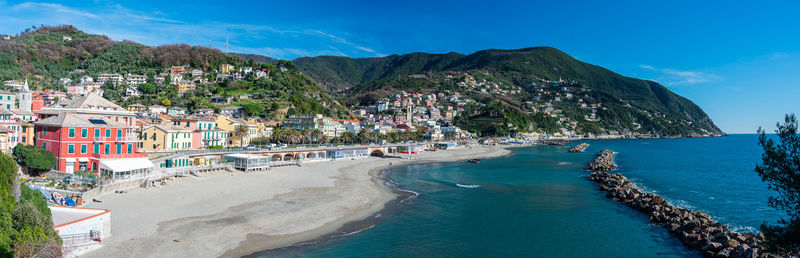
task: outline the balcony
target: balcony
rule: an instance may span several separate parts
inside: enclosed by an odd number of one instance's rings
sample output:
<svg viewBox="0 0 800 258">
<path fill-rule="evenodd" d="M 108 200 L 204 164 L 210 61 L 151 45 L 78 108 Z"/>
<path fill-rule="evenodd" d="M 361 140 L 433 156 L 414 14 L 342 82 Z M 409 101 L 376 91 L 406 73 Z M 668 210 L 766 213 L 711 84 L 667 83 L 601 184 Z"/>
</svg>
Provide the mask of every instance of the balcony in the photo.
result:
<svg viewBox="0 0 800 258">
<path fill-rule="evenodd" d="M 128 135 L 126 136 L 117 138 L 116 142 L 138 142 L 138 139 L 133 135 Z"/>
<path fill-rule="evenodd" d="M 138 139 L 133 135 L 127 135 L 129 136 L 117 137 L 118 138 L 112 137 L 95 137 L 93 138 L 94 142 L 138 142 Z"/>
</svg>

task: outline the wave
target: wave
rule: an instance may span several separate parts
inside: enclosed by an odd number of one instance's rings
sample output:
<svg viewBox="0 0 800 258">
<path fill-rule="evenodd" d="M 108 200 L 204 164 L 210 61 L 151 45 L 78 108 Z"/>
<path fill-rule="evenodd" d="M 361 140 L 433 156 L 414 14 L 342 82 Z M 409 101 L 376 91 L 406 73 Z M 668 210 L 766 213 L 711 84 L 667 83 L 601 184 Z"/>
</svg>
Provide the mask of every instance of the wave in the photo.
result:
<svg viewBox="0 0 800 258">
<path fill-rule="evenodd" d="M 570 162 L 559 162 L 556 164 L 561 165 L 568 165 L 573 163 Z"/>
<path fill-rule="evenodd" d="M 742 232 L 758 234 L 758 233 L 762 233 L 757 228 L 749 226 L 744 226 L 732 224 L 733 225 L 727 225 L 731 231 L 738 232 L 742 233 Z"/>
<path fill-rule="evenodd" d="M 478 188 L 481 186 L 479 185 L 470 185 L 460 184 L 456 184 L 457 187 L 468 188 Z"/>
</svg>

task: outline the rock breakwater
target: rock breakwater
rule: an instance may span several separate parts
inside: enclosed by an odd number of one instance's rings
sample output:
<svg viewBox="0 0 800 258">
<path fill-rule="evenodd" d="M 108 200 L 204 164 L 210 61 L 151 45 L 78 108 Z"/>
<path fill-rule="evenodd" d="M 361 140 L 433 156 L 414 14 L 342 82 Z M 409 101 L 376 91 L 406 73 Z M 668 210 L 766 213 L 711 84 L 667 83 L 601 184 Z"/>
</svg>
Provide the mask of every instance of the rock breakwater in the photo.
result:
<svg viewBox="0 0 800 258">
<path fill-rule="evenodd" d="M 589 144 L 585 143 L 581 143 L 579 144 L 574 146 L 569 149 L 568 152 L 573 153 L 584 152 L 585 149 L 589 147 Z"/>
<path fill-rule="evenodd" d="M 687 246 L 701 251 L 705 257 L 782 257 L 775 254 L 763 252 L 764 237 L 762 234 L 742 233 L 733 232 L 724 225 L 712 219 L 710 215 L 699 211 L 693 211 L 673 206 L 658 195 L 644 191 L 620 174 L 613 174 L 605 172 L 594 172 L 589 176 L 589 180 L 599 183 L 599 188 L 606 193 L 606 197 L 624 204 L 632 208 L 648 214 L 651 222 L 663 226 L 676 236 Z"/>
<path fill-rule="evenodd" d="M 599 152 L 596 156 L 596 158 L 587 165 L 587 169 L 594 171 L 610 171 L 615 169 L 618 167 L 614 161 L 614 151 L 606 149 Z"/>
</svg>

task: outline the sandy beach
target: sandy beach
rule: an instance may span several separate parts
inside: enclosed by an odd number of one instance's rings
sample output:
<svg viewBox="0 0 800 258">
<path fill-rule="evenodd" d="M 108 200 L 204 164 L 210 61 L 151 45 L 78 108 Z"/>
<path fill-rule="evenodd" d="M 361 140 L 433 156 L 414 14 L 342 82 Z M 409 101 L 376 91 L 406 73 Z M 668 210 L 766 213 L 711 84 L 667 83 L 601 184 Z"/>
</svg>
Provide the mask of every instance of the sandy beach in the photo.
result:
<svg viewBox="0 0 800 258">
<path fill-rule="evenodd" d="M 103 247 L 83 255 L 88 257 L 237 257 L 268 249 L 283 247 L 315 239 L 334 232 L 349 222 L 366 219 L 383 209 L 386 204 L 397 197 L 380 177 L 380 172 L 389 166 L 422 161 L 447 161 L 504 156 L 510 151 L 498 146 L 474 146 L 470 148 L 423 153 L 418 155 L 400 155 L 411 159 L 385 159 L 372 157 L 358 160 L 345 160 L 304 163 L 302 167 L 282 167 L 263 172 L 245 173 L 220 172 L 203 174 L 199 177 L 179 178 L 160 188 L 138 188 L 123 194 L 110 194 L 100 197 L 103 203 L 92 203 L 88 206 L 112 210 L 112 236 L 103 239 Z"/>
</svg>

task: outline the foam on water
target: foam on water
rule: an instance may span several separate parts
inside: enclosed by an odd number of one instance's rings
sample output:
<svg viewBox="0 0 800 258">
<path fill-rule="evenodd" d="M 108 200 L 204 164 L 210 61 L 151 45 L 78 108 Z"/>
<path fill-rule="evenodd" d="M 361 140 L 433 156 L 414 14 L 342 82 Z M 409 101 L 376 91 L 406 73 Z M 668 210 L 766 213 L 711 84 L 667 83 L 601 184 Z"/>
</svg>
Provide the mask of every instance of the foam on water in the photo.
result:
<svg viewBox="0 0 800 258">
<path fill-rule="evenodd" d="M 472 185 L 460 184 L 456 184 L 456 186 L 464 188 L 478 188 L 481 186 L 479 185 Z"/>
</svg>

